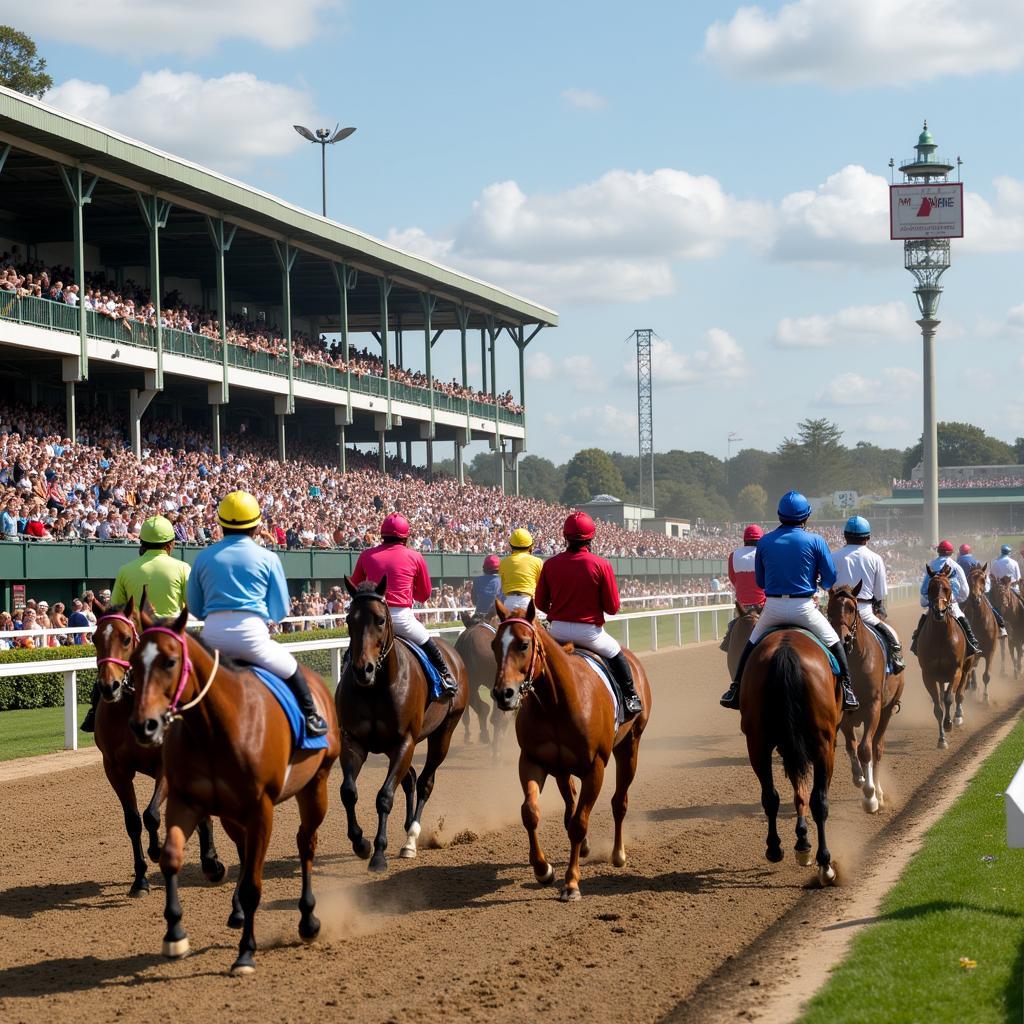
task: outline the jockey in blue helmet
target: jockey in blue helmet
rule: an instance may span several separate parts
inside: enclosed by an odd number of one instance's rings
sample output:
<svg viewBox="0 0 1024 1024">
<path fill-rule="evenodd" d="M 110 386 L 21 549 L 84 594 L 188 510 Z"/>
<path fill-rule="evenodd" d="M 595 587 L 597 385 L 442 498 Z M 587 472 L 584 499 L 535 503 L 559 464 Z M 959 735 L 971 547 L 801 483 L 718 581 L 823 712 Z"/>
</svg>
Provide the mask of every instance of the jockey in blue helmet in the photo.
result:
<svg viewBox="0 0 1024 1024">
<path fill-rule="evenodd" d="M 779 500 L 778 515 L 781 525 L 758 541 L 755 558 L 755 581 L 766 593 L 765 606 L 741 655 L 734 680 L 720 702 L 725 707 L 738 709 L 740 681 L 749 654 L 763 635 L 773 627 L 794 626 L 809 630 L 821 640 L 839 664 L 844 710 L 857 710 L 859 705 L 851 686 L 847 661 L 840 638 L 817 605 L 816 594 L 819 584 L 826 590 L 835 583 L 836 571 L 829 548 L 822 537 L 806 530 L 805 525 L 812 509 L 805 496 L 795 491 L 789 491 Z"/>
</svg>

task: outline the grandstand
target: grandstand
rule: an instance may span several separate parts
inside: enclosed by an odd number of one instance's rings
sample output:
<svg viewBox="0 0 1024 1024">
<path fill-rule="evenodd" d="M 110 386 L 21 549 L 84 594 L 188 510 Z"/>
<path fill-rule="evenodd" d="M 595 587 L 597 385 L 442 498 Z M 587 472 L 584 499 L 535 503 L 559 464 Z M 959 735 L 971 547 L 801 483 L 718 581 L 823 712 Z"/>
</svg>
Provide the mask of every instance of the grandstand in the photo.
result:
<svg viewBox="0 0 1024 1024">
<path fill-rule="evenodd" d="M 557 325 L 556 313 L 508 292 L 408 253 L 196 165 L 77 119 L 9 90 L 0 89 L 0 248 L 7 271 L 0 283 L 0 389 L 39 405 L 62 405 L 67 437 L 76 437 L 76 417 L 84 410 L 127 417 L 132 450 L 139 456 L 149 417 L 208 427 L 214 452 L 227 432 L 271 439 L 282 462 L 293 442 L 332 439 L 340 471 L 347 469 L 346 445 L 375 443 L 379 468 L 385 467 L 385 445 L 405 446 L 405 463 L 412 463 L 412 444 L 423 442 L 427 467 L 432 467 L 435 441 L 452 442 L 460 483 L 465 444 L 485 439 L 496 453 L 496 482 L 503 487 L 506 466 L 518 488 L 518 458 L 526 442 L 525 361 L 527 346 L 542 328 Z M 461 380 L 437 381 L 432 374 L 432 351 L 453 341 L 460 346 Z M 513 345 L 518 359 L 518 402 L 496 379 L 498 346 Z M 468 380 L 469 345 L 480 344 L 481 380 L 475 391 Z M 423 369 L 411 371 L 406 355 L 422 342 Z"/>
</svg>

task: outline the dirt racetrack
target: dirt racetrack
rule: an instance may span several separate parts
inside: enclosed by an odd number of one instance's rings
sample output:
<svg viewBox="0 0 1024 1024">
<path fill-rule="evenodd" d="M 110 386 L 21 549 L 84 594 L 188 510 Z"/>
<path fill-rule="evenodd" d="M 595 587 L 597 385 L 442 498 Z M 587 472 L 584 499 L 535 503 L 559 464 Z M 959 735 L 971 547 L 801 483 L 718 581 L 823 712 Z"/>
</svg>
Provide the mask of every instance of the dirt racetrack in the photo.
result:
<svg viewBox="0 0 1024 1024">
<path fill-rule="evenodd" d="M 0 850 L 0 1019 L 6 1022 L 76 1020 L 440 1021 L 445 1019 L 533 1021 L 708 1019 L 716 1015 L 708 1001 L 688 999 L 799 901 L 835 901 L 836 890 L 807 889 L 813 873 L 792 860 L 792 808 L 782 784 L 785 861 L 774 867 L 763 859 L 765 829 L 756 782 L 748 765 L 737 715 L 716 705 L 726 681 L 723 656 L 713 643 L 646 657 L 655 697 L 626 824 L 627 865 L 611 867 L 610 784 L 591 820 L 592 854 L 583 870 L 581 903 L 566 905 L 534 882 L 527 858 L 512 737 L 501 765 L 492 767 L 489 749 L 463 744 L 460 729 L 425 816 L 418 860 L 399 861 L 400 821 L 392 818 L 389 874 L 371 877 L 346 843 L 336 785 L 319 848 L 315 884 L 323 931 L 317 943 L 305 947 L 297 938 L 299 875 L 294 843 L 297 818 L 292 803 L 278 810 L 257 926 L 257 974 L 249 979 L 228 977 L 238 935 L 225 928 L 231 889 L 207 887 L 198 874 L 196 840 L 190 843 L 181 896 L 193 954 L 178 963 L 161 959 L 163 893 L 158 870 L 151 872 L 152 891 L 144 900 L 129 901 L 130 856 L 119 807 L 98 765 L 0 784 L 3 846 Z M 989 706 L 968 697 L 965 727 L 952 733 L 949 752 L 938 751 L 931 709 L 912 658 L 902 712 L 894 718 L 883 776 L 889 806 L 873 818 L 863 812 L 841 748 L 832 790 L 829 845 L 852 883 L 873 841 L 899 842 L 899 810 L 937 784 L 968 739 L 1016 706 L 1022 685 L 994 675 Z M 550 783 L 544 794 L 542 841 L 559 874 L 565 870 L 567 847 L 557 789 Z M 372 833 L 374 796 L 384 768 L 374 759 L 360 778 L 360 819 Z M 907 639 L 917 609 L 898 609 L 893 621 Z M 235 851 L 218 826 L 219 849 L 234 879 Z"/>
</svg>

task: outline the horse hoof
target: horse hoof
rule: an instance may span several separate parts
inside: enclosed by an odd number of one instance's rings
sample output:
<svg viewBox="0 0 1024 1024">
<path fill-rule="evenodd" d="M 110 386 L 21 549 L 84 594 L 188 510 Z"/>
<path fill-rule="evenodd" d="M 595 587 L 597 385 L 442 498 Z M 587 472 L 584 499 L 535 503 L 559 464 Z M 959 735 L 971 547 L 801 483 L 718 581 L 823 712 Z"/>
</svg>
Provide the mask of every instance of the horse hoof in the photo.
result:
<svg viewBox="0 0 1024 1024">
<path fill-rule="evenodd" d="M 372 845 L 369 840 L 364 838 L 353 843 L 353 850 L 357 857 L 365 860 L 370 858 L 372 850 Z"/>
<path fill-rule="evenodd" d="M 852 782 L 855 788 L 861 789 L 865 782 L 865 778 L 862 776 L 859 777 L 855 775 L 852 778 Z"/>
<path fill-rule="evenodd" d="M 964 723 L 964 719 L 962 715 L 957 715 L 953 720 L 953 725 L 956 727 L 962 727 Z"/>
<path fill-rule="evenodd" d="M 784 857 L 782 849 L 770 847 L 766 849 L 765 855 L 767 860 L 771 863 L 778 863 L 782 861 Z"/>
<path fill-rule="evenodd" d="M 370 862 L 368 866 L 369 871 L 380 874 L 387 871 L 387 860 L 382 856 L 378 857 L 374 857 Z"/>
<path fill-rule="evenodd" d="M 862 802 L 864 810 L 868 813 L 871 814 L 877 813 L 880 805 L 879 800 L 874 796 L 869 798 L 865 797 Z"/>
<path fill-rule="evenodd" d="M 809 848 L 806 850 L 795 850 L 794 854 L 797 864 L 802 867 L 809 867 L 813 862 L 813 851 Z"/>
<path fill-rule="evenodd" d="M 553 867 L 549 864 L 548 864 L 544 873 L 538 875 L 535 870 L 535 876 L 539 884 L 548 885 L 553 882 L 555 875 Z"/>
<path fill-rule="evenodd" d="M 248 976 L 254 974 L 256 969 L 254 964 L 250 961 L 243 961 L 239 960 L 230 968 L 230 975 L 236 977 Z"/>
<path fill-rule="evenodd" d="M 318 918 L 311 913 L 306 917 L 301 919 L 299 925 L 298 931 L 301 939 L 305 942 L 310 943 L 316 939 L 321 929 L 321 924 Z"/>
<path fill-rule="evenodd" d="M 213 885 L 217 885 L 221 883 L 225 877 L 226 871 L 225 865 L 218 859 L 214 859 L 203 864 L 202 869 L 204 875 L 208 882 Z"/>
<path fill-rule="evenodd" d="M 831 862 L 827 867 L 818 867 L 818 874 L 819 882 L 822 887 L 835 886 L 837 883 L 837 875 Z"/>
<path fill-rule="evenodd" d="M 945 738 L 941 738 L 938 742 L 937 747 L 939 749 L 948 749 L 948 743 Z"/>
<path fill-rule="evenodd" d="M 574 887 L 565 887 L 560 889 L 558 897 L 560 902 L 573 902 L 580 901 L 582 897 L 579 889 Z"/>
<path fill-rule="evenodd" d="M 626 851 L 623 849 L 613 851 L 612 858 L 612 862 L 613 866 L 620 868 L 624 866 L 626 862 Z"/>
<path fill-rule="evenodd" d="M 151 845 L 147 850 L 147 855 L 150 862 L 155 864 L 159 862 L 161 851 L 161 847 L 158 845 Z"/>
<path fill-rule="evenodd" d="M 987 691 L 983 694 L 982 701 L 984 704 L 988 704 L 991 700 Z"/>
<path fill-rule="evenodd" d="M 240 912 L 232 912 L 227 920 L 227 928 L 234 930 L 240 930 L 244 925 L 244 913 Z"/>
<path fill-rule="evenodd" d="M 399 859 L 415 859 L 417 856 L 417 850 L 415 846 L 404 845 L 399 852 Z"/>
<path fill-rule="evenodd" d="M 167 958 L 172 959 L 178 959 L 187 955 L 190 950 L 189 938 L 187 936 L 179 940 L 164 940 L 162 946 L 162 955 Z"/>
</svg>

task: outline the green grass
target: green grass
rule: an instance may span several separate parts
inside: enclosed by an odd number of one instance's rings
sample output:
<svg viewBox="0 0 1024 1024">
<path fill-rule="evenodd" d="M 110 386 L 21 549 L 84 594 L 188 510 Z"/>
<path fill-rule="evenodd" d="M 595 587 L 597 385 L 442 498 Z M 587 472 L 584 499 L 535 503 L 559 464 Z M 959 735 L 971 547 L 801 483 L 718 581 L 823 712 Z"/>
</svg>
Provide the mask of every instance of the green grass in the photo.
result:
<svg viewBox="0 0 1024 1024">
<path fill-rule="evenodd" d="M 955 804 L 927 833 L 924 844 L 879 909 L 879 919 L 857 936 L 847 957 L 807 1008 L 800 1024 L 904 1024 L 909 1022 L 991 1024 L 1019 1024 L 1024 1014 L 1024 852 L 1007 850 L 1002 793 L 1024 757 L 1024 722 L 1020 722 L 987 761 Z M 976 968 L 966 969 L 959 964 L 962 956 L 978 962 Z"/>
<path fill-rule="evenodd" d="M 64 749 L 63 707 L 0 712 L 0 761 L 54 752 Z M 79 732 L 79 743 L 80 747 L 93 746 L 93 735 Z M 85 712 L 85 705 L 78 708 L 79 725 Z"/>
</svg>

